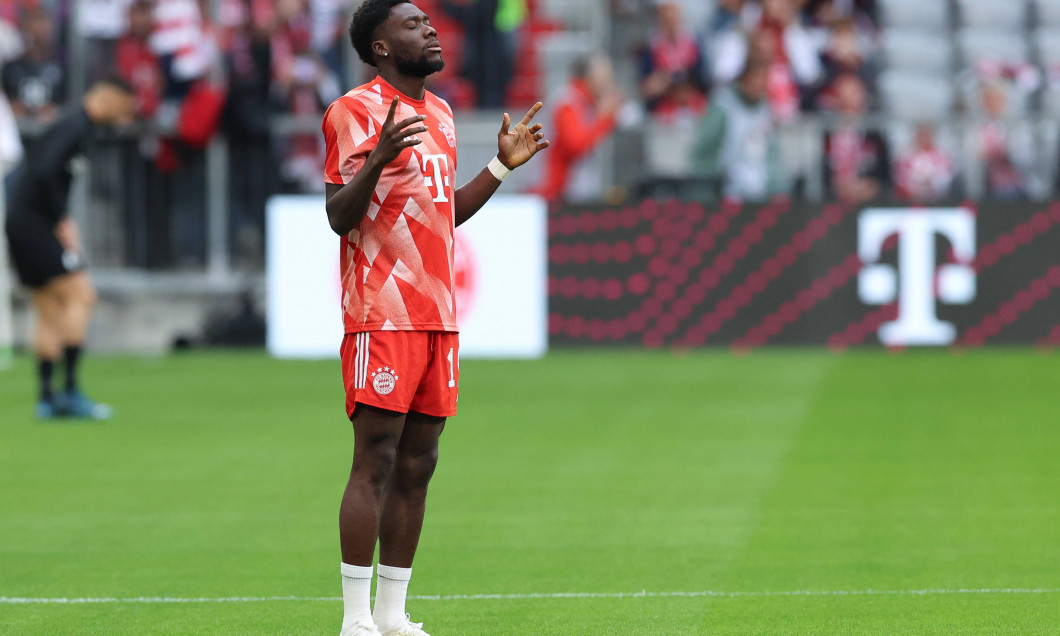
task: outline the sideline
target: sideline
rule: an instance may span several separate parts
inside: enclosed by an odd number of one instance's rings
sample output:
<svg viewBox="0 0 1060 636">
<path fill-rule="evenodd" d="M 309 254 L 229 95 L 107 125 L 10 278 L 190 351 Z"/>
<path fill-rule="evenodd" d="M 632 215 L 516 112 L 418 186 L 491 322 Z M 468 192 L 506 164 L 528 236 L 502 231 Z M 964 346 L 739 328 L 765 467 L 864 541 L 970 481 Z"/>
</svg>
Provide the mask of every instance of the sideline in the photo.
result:
<svg viewBox="0 0 1060 636">
<path fill-rule="evenodd" d="M 860 590 L 736 591 L 732 592 L 715 591 L 633 592 L 605 593 L 584 592 L 556 593 L 442 595 L 410 595 L 408 600 L 437 601 L 591 599 L 662 598 L 678 598 L 803 597 L 976 595 L 1035 595 L 1060 593 L 1060 588 L 990 588 L 962 589 Z M 0 605 L 73 604 L 184 604 L 209 603 L 323 602 L 340 602 L 342 597 L 260 596 L 240 597 L 125 597 L 74 598 L 52 597 L 0 597 Z"/>
</svg>

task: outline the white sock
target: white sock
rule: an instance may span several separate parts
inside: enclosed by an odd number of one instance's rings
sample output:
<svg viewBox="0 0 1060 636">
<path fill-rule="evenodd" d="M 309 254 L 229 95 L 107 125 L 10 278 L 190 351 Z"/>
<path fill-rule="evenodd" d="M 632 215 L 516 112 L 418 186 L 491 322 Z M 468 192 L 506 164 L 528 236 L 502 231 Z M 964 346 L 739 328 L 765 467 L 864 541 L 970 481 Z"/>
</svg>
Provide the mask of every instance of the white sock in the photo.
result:
<svg viewBox="0 0 1060 636">
<path fill-rule="evenodd" d="M 380 563 L 377 569 L 378 574 L 375 606 L 373 614 L 374 619 L 381 631 L 392 628 L 400 624 L 406 617 L 405 606 L 408 586 L 412 573 L 412 569 L 387 566 Z"/>
<path fill-rule="evenodd" d="M 373 571 L 372 567 L 356 566 L 342 563 L 341 567 L 344 610 L 342 629 L 345 630 L 355 622 L 359 621 L 367 625 L 372 625 L 371 602 L 371 583 Z"/>
</svg>

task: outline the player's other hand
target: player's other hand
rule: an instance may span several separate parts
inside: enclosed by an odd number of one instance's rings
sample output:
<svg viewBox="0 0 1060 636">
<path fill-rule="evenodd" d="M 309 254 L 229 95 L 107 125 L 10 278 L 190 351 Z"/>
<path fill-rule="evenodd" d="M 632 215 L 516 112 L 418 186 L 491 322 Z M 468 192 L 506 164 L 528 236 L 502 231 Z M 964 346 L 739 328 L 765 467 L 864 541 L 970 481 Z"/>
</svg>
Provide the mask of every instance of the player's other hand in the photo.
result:
<svg viewBox="0 0 1060 636">
<path fill-rule="evenodd" d="M 385 165 L 394 161 L 404 149 L 421 143 L 423 141 L 413 136 L 428 131 L 428 128 L 419 124 L 426 119 L 426 115 L 417 115 L 395 123 L 395 116 L 400 99 L 396 95 L 393 100 L 387 117 L 379 134 L 379 141 L 376 147 L 372 152 L 373 157 Z"/>
<path fill-rule="evenodd" d="M 77 224 L 69 217 L 65 217 L 54 227 L 54 233 L 58 241 L 65 251 L 76 252 L 80 252 L 80 235 Z"/>
<path fill-rule="evenodd" d="M 538 152 L 549 146 L 549 140 L 544 140 L 544 135 L 541 124 L 530 125 L 534 117 L 542 107 L 542 103 L 538 102 L 531 108 L 520 122 L 515 127 L 511 129 L 511 119 L 508 113 L 504 114 L 502 126 L 498 138 L 498 158 L 504 166 L 511 170 L 524 164 Z"/>
</svg>

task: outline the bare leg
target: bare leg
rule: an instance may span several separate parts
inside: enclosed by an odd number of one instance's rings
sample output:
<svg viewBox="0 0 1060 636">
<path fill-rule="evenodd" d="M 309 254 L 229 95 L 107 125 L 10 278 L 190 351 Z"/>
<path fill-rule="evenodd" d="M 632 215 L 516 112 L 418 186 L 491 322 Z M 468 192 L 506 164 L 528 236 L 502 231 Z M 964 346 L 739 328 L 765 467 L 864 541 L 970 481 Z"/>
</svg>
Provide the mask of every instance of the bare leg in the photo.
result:
<svg viewBox="0 0 1060 636">
<path fill-rule="evenodd" d="M 59 277 L 49 283 L 45 289 L 51 291 L 62 302 L 62 345 L 80 346 L 84 343 L 94 307 L 97 301 L 97 295 L 89 276 L 84 270 Z"/>
<path fill-rule="evenodd" d="M 358 404 L 352 419 L 355 438 L 354 456 L 350 477 L 342 499 L 339 517 L 342 561 L 347 564 L 366 567 L 372 566 L 380 525 L 380 516 L 385 491 L 393 473 L 399 444 L 407 415 Z"/>
<path fill-rule="evenodd" d="M 380 563 L 399 568 L 410 568 L 417 548 L 423 522 L 428 485 L 438 462 L 438 442 L 447 419 L 409 412 L 397 449 L 396 462 L 389 485 L 385 492 L 379 529 Z"/>
<path fill-rule="evenodd" d="M 32 299 L 36 312 L 34 348 L 39 359 L 56 361 L 61 355 L 64 344 L 64 309 L 61 296 L 49 285 L 33 292 Z"/>
</svg>

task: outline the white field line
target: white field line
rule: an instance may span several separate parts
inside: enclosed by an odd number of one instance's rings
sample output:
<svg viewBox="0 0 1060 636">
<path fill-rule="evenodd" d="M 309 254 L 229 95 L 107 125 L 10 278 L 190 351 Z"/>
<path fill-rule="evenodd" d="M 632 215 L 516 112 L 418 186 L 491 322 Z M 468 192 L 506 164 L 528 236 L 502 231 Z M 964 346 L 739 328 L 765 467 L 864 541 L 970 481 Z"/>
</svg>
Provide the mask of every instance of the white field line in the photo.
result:
<svg viewBox="0 0 1060 636">
<path fill-rule="evenodd" d="M 753 597 L 829 597 L 896 596 L 971 595 L 1035 595 L 1060 593 L 1060 588 L 959 588 L 961 589 L 861 590 L 736 591 L 732 592 L 715 591 L 631 592 L 606 593 L 599 592 L 445 595 L 412 595 L 408 600 L 435 601 L 488 600 L 609 599 L 644 598 L 730 598 Z M 230 597 L 122 597 L 75 598 L 55 597 L 0 597 L 0 605 L 65 604 L 178 604 L 223 603 L 300 602 L 340 602 L 342 597 L 260 596 Z"/>
</svg>

